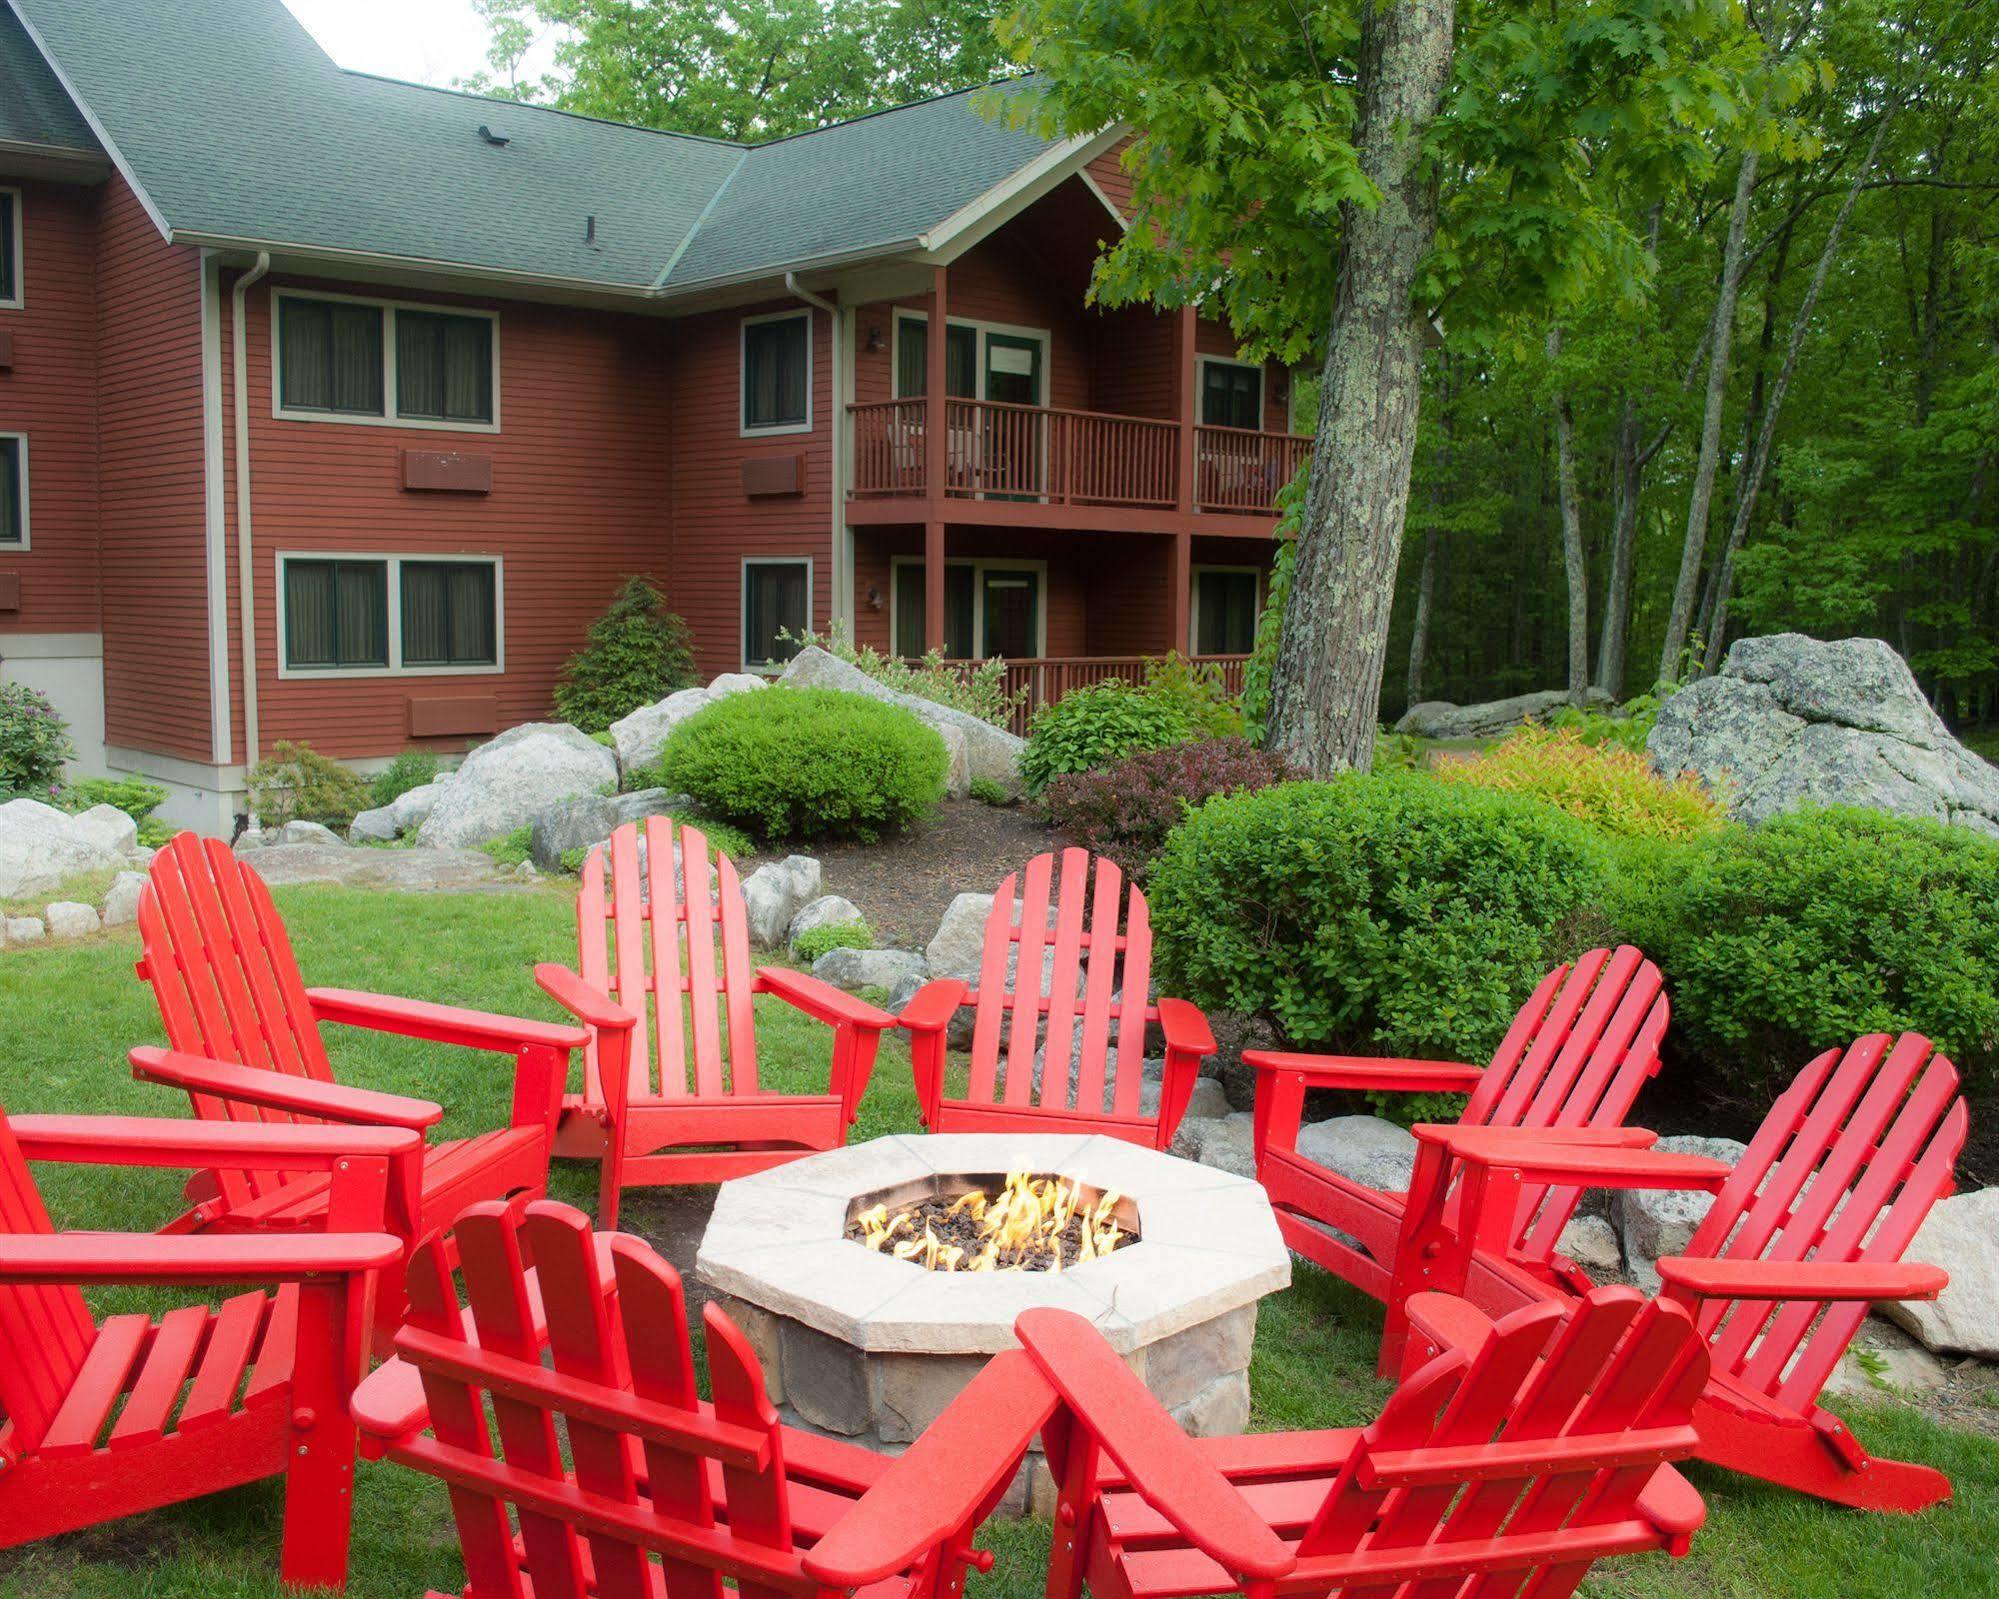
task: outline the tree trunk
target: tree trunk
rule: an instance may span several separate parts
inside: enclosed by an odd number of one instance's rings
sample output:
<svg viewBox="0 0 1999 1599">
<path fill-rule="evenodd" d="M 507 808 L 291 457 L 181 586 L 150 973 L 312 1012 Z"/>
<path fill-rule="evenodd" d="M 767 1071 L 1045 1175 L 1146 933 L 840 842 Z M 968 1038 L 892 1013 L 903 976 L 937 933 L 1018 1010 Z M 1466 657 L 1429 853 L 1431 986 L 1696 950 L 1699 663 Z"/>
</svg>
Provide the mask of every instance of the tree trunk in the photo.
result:
<svg viewBox="0 0 1999 1599">
<path fill-rule="evenodd" d="M 1660 659 L 1659 679 L 1676 681 L 1694 609 L 1708 533 L 1708 521 L 1720 451 L 1720 442 L 1735 315 L 1741 278 L 1747 225 L 1759 155 L 1753 148 L 1743 156 L 1732 206 L 1713 321 L 1704 415 L 1679 572 Z"/>
<path fill-rule="evenodd" d="M 1614 700 L 1623 700 L 1642 465 L 1639 459 L 1637 416 L 1628 394 L 1624 399 L 1614 445 L 1612 522 L 1603 625 L 1599 643 L 1597 685 Z"/>
<path fill-rule="evenodd" d="M 1553 398 L 1557 459 L 1558 504 L 1562 533 L 1568 607 L 1568 690 L 1571 704 L 1580 710 L 1586 704 L 1589 679 L 1588 636 L 1587 554 L 1582 533 L 1574 464 L 1573 417 L 1565 391 L 1558 387 Z M 1547 334 L 1546 353 L 1551 364 L 1558 361 L 1563 341 L 1558 325 Z"/>
<path fill-rule="evenodd" d="M 1360 168 L 1381 196 L 1373 207 L 1343 203 L 1340 267 L 1321 382 L 1322 406 L 1291 592 L 1285 613 L 1272 687 L 1271 743 L 1314 777 L 1369 764 L 1376 734 L 1381 678 L 1417 428 L 1424 319 L 1413 298 L 1414 277 L 1433 240 L 1437 214 L 1435 183 L 1421 168 L 1421 145 L 1447 81 L 1452 54 L 1453 0 L 1387 0 L 1361 7 L 1356 144 Z"/>
<path fill-rule="evenodd" d="M 1406 703 L 1412 706 L 1420 702 L 1422 678 L 1427 651 L 1440 537 L 1437 527 L 1433 524 L 1425 529 L 1423 554 L 1415 603 L 1406 681 Z"/>
</svg>

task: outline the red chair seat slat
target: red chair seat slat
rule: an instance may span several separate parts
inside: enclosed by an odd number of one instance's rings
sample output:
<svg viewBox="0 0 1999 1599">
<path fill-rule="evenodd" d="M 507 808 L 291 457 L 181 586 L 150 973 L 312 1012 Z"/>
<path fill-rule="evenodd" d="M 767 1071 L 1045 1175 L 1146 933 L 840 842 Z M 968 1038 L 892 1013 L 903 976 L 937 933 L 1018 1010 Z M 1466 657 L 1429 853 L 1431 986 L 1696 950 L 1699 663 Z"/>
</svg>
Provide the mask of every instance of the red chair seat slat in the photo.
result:
<svg viewBox="0 0 1999 1599">
<path fill-rule="evenodd" d="M 196 1358 L 211 1315 L 203 1306 L 183 1306 L 167 1313 L 159 1322 L 129 1396 L 110 1434 L 107 1445 L 115 1450 L 158 1441 L 164 1436 L 172 1413 Z"/>
<path fill-rule="evenodd" d="M 269 1296 L 260 1291 L 230 1297 L 217 1311 L 194 1379 L 176 1425 L 181 1432 L 196 1432 L 223 1421 L 233 1411 L 254 1343 L 269 1304 Z"/>
<path fill-rule="evenodd" d="M 299 1301 L 298 1286 L 287 1283 L 271 1295 L 262 1339 L 243 1398 L 244 1408 L 252 1408 L 282 1396 L 290 1384 L 296 1359 Z"/>
<path fill-rule="evenodd" d="M 88 1452 L 95 1447 L 115 1404 L 129 1385 L 135 1363 L 152 1329 L 149 1317 L 130 1314 L 108 1318 L 102 1326 L 60 1409 L 41 1440 L 41 1453 L 52 1459 Z"/>
</svg>

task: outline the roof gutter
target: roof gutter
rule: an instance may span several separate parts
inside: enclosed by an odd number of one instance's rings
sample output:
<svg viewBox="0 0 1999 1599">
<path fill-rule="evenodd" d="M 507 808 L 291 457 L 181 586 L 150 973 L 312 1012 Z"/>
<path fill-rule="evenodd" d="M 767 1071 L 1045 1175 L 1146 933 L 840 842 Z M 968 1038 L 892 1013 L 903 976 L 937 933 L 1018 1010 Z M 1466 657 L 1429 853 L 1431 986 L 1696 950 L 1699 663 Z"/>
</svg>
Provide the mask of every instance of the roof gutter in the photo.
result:
<svg viewBox="0 0 1999 1599">
<path fill-rule="evenodd" d="M 247 363 L 245 340 L 247 290 L 267 274 L 272 261 L 269 250 L 260 250 L 251 269 L 238 278 L 232 288 L 232 357 L 235 487 L 245 764 L 246 773 L 258 763 L 260 756 L 255 620 Z"/>
<path fill-rule="evenodd" d="M 784 274 L 785 288 L 805 304 L 828 312 L 830 357 L 829 366 L 830 502 L 830 558 L 831 600 L 828 616 L 836 629 L 846 622 L 853 593 L 844 510 L 847 451 L 846 432 L 847 415 L 843 404 L 845 356 L 844 316 L 840 305 L 804 288 L 794 270 Z M 811 628 L 811 617 L 807 617 L 807 630 Z"/>
</svg>

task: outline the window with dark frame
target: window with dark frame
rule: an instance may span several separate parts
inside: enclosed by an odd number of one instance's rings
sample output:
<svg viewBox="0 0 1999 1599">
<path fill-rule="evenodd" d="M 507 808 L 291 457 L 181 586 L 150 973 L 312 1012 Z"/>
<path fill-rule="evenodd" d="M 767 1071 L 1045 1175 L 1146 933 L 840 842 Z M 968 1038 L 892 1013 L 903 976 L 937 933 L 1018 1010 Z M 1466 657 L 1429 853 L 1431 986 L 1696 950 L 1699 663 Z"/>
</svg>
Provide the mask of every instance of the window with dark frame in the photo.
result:
<svg viewBox="0 0 1999 1599">
<path fill-rule="evenodd" d="M 389 667 L 387 568 L 386 560 L 287 559 L 284 563 L 285 601 L 285 665 L 292 670 L 384 668 Z"/>
<path fill-rule="evenodd" d="M 400 564 L 401 604 L 401 658 L 404 668 L 490 666 L 498 664 L 495 568 L 488 562 L 434 562 L 403 560 Z"/>
<path fill-rule="evenodd" d="M 18 214 L 19 198 L 14 192 L 0 192 L 0 303 L 10 303 L 19 299 L 20 293 L 17 259 L 20 220 Z"/>
<path fill-rule="evenodd" d="M 26 446 L 23 437 L 0 437 L 0 545 L 20 545 L 26 542 L 27 520 L 25 456 Z"/>
<path fill-rule="evenodd" d="M 792 658 L 800 648 L 795 637 L 804 633 L 810 625 L 808 610 L 810 562 L 802 560 L 752 562 L 744 567 L 744 663 L 751 668 L 781 665 Z"/>
<path fill-rule="evenodd" d="M 927 615 L 924 565 L 918 561 L 896 562 L 894 607 L 895 654 L 906 659 L 920 659 L 925 653 Z M 971 564 L 947 563 L 945 571 L 944 655 L 949 659 L 974 659 L 974 613 L 978 574 Z"/>
<path fill-rule="evenodd" d="M 1247 654 L 1253 651 L 1258 612 L 1258 576 L 1255 572 L 1211 570 L 1196 573 L 1198 601 L 1195 653 L 1199 655 L 1224 655 Z"/>
<path fill-rule="evenodd" d="M 1260 431 L 1262 427 L 1262 369 L 1253 366 L 1210 360 L 1202 364 L 1201 420 L 1204 425 Z"/>
<path fill-rule="evenodd" d="M 745 431 L 804 428 L 809 422 L 809 370 L 810 313 L 744 323 L 743 327 L 742 416 Z"/>
<path fill-rule="evenodd" d="M 285 410 L 314 411 L 337 415 L 382 416 L 385 412 L 382 306 L 285 297 L 279 299 L 281 403 Z"/>
<path fill-rule="evenodd" d="M 397 309 L 397 416 L 407 419 L 489 424 L 493 419 L 493 322 L 487 317 Z"/>
</svg>

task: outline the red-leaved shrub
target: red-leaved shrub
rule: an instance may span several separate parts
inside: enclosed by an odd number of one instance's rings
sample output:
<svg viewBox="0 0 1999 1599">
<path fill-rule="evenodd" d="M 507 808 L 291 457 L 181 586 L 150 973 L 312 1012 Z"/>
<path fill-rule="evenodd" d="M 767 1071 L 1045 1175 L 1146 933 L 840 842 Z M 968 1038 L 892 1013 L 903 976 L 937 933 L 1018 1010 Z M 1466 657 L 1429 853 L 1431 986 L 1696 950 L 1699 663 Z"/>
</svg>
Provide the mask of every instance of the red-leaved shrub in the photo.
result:
<svg viewBox="0 0 1999 1599">
<path fill-rule="evenodd" d="M 1145 751 L 1096 769 L 1055 778 L 1040 799 L 1047 820 L 1087 849 L 1112 859 L 1135 881 L 1143 883 L 1168 834 L 1192 808 L 1217 795 L 1261 789 L 1293 779 L 1299 774 L 1281 756 L 1258 749 L 1245 737 L 1226 737 Z"/>
</svg>

